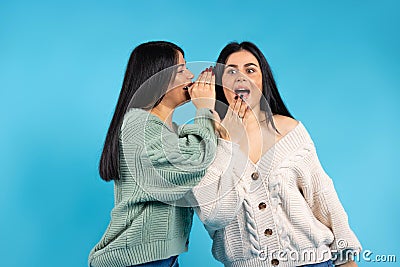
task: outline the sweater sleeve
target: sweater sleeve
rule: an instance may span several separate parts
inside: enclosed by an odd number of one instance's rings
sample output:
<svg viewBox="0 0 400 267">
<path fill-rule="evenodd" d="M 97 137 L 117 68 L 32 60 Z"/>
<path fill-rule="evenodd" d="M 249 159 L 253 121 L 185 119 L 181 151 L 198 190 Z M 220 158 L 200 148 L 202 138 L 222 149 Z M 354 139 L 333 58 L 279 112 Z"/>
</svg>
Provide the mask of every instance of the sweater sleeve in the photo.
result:
<svg viewBox="0 0 400 267">
<path fill-rule="evenodd" d="M 120 174 L 133 178 L 136 188 L 142 192 L 141 196 L 139 201 L 151 201 L 155 200 L 165 202 L 173 202 L 182 198 L 193 186 L 197 184 L 204 175 L 207 168 L 214 159 L 216 147 L 216 138 L 212 122 L 213 114 L 207 109 L 199 109 L 196 114 L 193 124 L 180 127 L 178 135 L 166 126 L 159 119 L 135 119 L 130 123 L 126 123 L 126 127 L 122 130 L 122 134 L 120 145 L 120 154 L 122 170 Z"/>
<path fill-rule="evenodd" d="M 240 153 L 239 150 L 239 145 L 222 139 L 218 139 L 218 145 L 215 159 L 198 185 L 191 190 L 186 197 L 193 207 L 194 206 L 199 218 L 205 225 L 208 231 L 214 231 L 225 227 L 235 218 L 242 204 L 245 195 L 248 189 L 246 186 L 247 183 L 242 178 L 241 171 L 237 170 Z"/>
<path fill-rule="evenodd" d="M 352 257 L 361 251 L 361 245 L 357 238 L 351 229 L 348 222 L 348 217 L 341 203 L 334 187 L 333 181 L 326 173 L 320 163 L 314 145 L 310 143 L 307 154 L 303 159 L 303 165 L 299 168 L 301 173 L 299 186 L 305 199 L 310 207 L 315 217 L 332 231 L 334 239 L 330 247 L 332 254 L 333 263 L 336 265 L 342 264 L 354 258 Z"/>
<path fill-rule="evenodd" d="M 155 127 L 151 129 L 147 129 L 147 136 L 152 137 L 147 140 L 146 144 L 147 154 L 152 161 L 159 168 L 169 168 L 170 164 L 174 165 L 179 168 L 188 171 L 195 171 L 199 169 L 205 170 L 213 160 L 215 155 L 216 137 L 213 125 L 213 115 L 210 109 L 198 109 L 193 124 L 184 124 L 178 128 L 178 136 L 164 127 Z M 153 137 L 159 136 L 158 139 Z"/>
</svg>

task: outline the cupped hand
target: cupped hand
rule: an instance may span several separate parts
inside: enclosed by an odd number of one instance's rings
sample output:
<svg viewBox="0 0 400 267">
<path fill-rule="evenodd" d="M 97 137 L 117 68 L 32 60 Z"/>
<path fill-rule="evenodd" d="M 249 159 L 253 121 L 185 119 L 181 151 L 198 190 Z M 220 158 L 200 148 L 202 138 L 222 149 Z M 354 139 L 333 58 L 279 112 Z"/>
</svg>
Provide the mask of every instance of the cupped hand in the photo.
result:
<svg viewBox="0 0 400 267">
<path fill-rule="evenodd" d="M 246 135 L 245 125 L 245 121 L 248 116 L 249 112 L 249 108 L 247 104 L 243 99 L 238 96 L 235 96 L 235 101 L 229 106 L 226 114 L 220 125 L 215 128 L 220 134 L 221 138 L 237 143 Z"/>
<path fill-rule="evenodd" d="M 188 92 L 191 98 L 192 103 L 194 104 L 197 109 L 203 108 L 207 108 L 213 110 L 215 105 L 215 100 L 216 96 L 215 89 L 215 76 L 212 70 L 212 67 L 209 67 L 201 73 L 196 81 L 188 90 Z"/>
</svg>

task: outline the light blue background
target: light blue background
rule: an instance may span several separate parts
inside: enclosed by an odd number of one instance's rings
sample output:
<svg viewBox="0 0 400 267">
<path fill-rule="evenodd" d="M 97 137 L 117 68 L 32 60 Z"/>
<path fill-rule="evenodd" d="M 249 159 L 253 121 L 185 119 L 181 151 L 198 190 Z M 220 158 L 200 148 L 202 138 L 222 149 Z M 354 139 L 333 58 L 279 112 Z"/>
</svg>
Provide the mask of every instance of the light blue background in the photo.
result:
<svg viewBox="0 0 400 267">
<path fill-rule="evenodd" d="M 205 60 L 214 61 L 222 47 L 229 41 L 252 40 L 263 50 L 271 65 L 281 92 L 291 112 L 306 125 L 316 143 L 321 162 L 334 181 L 341 200 L 349 215 L 351 225 L 365 248 L 376 254 L 394 254 L 400 262 L 399 177 L 399 97 L 400 73 L 399 0 L 366 1 L 316 1 L 306 0 L 272 1 L 116 1 L 10 1 L 0 2 L 0 107 L 1 113 L 0 150 L 0 266 L 86 266 L 88 253 L 105 231 L 113 203 L 113 184 L 101 181 L 96 170 L 105 135 L 117 100 L 129 54 L 137 44 L 150 40 L 171 40 L 184 48 L 187 61 Z M 180 257 L 181 266 L 222 266 L 211 257 L 211 241 L 196 217 L 191 236 L 190 251 Z M 398 263 L 367 263 L 363 260 L 358 266 L 397 266 Z"/>
</svg>

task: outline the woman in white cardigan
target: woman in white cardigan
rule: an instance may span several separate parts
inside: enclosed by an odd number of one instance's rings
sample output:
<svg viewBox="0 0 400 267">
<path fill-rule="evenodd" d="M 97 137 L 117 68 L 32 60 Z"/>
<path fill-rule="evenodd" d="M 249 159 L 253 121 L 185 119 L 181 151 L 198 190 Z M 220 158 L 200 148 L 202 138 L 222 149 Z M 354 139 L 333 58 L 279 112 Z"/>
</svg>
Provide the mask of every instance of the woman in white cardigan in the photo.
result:
<svg viewBox="0 0 400 267">
<path fill-rule="evenodd" d="M 268 63 L 261 51 L 251 42 L 229 43 L 221 52 L 215 69 L 217 102 L 216 109 L 222 119 L 222 124 L 216 157 L 207 174 L 187 198 L 195 202 L 197 213 L 205 225 L 213 241 L 212 251 L 215 258 L 226 266 L 291 266 L 357 266 L 352 257 L 361 251 L 361 245 L 349 226 L 347 216 L 339 200 L 331 180 L 320 165 L 313 142 L 303 124 L 293 118 L 285 106 L 278 91 Z"/>
</svg>

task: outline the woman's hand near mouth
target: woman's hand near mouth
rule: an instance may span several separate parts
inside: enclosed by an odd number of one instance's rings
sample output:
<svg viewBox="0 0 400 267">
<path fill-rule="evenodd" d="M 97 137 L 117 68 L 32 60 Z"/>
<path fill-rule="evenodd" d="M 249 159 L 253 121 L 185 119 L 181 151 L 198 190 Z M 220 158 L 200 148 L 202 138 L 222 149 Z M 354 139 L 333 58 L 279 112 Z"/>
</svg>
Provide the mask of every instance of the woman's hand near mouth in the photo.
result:
<svg viewBox="0 0 400 267">
<path fill-rule="evenodd" d="M 247 104 L 243 98 L 236 95 L 235 100 L 228 108 L 227 112 L 224 118 L 220 124 L 216 128 L 222 138 L 226 140 L 238 143 L 245 134 L 245 128 L 243 122 L 246 118 L 246 114 L 250 113 L 249 108 Z"/>
<path fill-rule="evenodd" d="M 215 100 L 216 96 L 215 89 L 215 76 L 212 71 L 212 67 L 209 67 L 202 72 L 194 84 L 188 88 L 188 92 L 191 98 L 192 103 L 199 109 L 202 108 L 207 108 L 213 111 L 215 104 Z"/>
<path fill-rule="evenodd" d="M 250 91 L 249 89 L 241 88 L 237 88 L 239 89 L 235 89 L 234 91 L 236 94 L 237 95 L 240 97 L 244 99 L 248 99 L 249 93 L 250 95 Z"/>
</svg>

